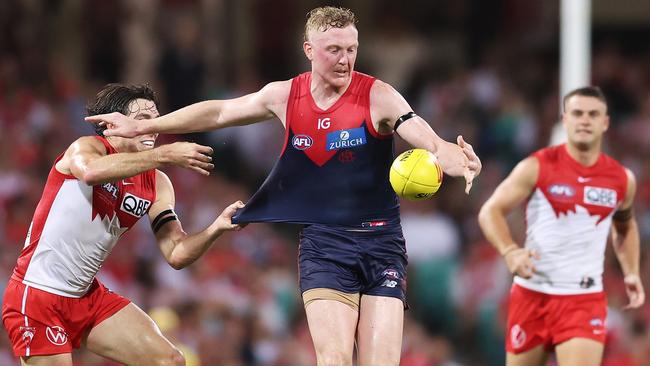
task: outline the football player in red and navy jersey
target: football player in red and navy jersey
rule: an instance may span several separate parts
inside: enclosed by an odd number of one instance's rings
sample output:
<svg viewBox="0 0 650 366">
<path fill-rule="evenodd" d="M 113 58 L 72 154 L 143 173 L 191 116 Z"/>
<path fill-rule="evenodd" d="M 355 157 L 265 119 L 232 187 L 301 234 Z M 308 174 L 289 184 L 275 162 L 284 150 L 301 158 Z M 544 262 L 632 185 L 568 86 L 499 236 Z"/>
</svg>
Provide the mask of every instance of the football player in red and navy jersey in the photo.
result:
<svg viewBox="0 0 650 366">
<path fill-rule="evenodd" d="M 107 289 L 94 277 L 121 236 L 143 216 L 148 215 L 160 250 L 171 266 L 177 269 L 187 266 L 201 256 L 224 231 L 240 229 L 230 218 L 243 203 L 232 203 L 207 229 L 195 234 L 185 233 L 174 211 L 175 203 L 174 191 L 168 176 L 156 169 L 164 165 L 176 165 L 207 175 L 212 168 L 210 147 L 184 142 L 153 147 L 158 134 L 150 134 L 129 138 L 103 136 L 103 128 L 98 128 L 98 136 L 81 137 L 69 146 L 56 160 L 50 172 L 40 201 L 36 209 L 24 246 L 5 291 L 2 308 L 2 319 L 16 355 L 23 365 L 48 365 L 73 366 L 71 352 L 83 343 L 90 351 L 123 364 L 132 365 L 157 364 L 185 366 L 184 356 L 161 333 L 149 316 L 129 300 Z M 89 114 L 117 111 L 127 114 L 136 124 L 159 116 L 153 91 L 149 87 L 111 84 L 101 90 L 88 108 Z"/>
<path fill-rule="evenodd" d="M 464 177 L 467 193 L 482 164 L 470 145 L 459 135 L 455 144 L 440 138 L 425 121 L 414 113 L 405 99 L 391 85 L 354 70 L 359 44 L 355 16 L 349 9 L 322 6 L 309 12 L 305 28 L 303 48 L 312 70 L 288 80 L 269 83 L 257 92 L 234 99 L 204 101 L 137 125 L 119 113 L 91 117 L 86 120 L 108 126 L 107 135 L 132 136 L 154 133 L 182 133 L 211 130 L 254 123 L 277 117 L 285 128 L 285 144 L 279 159 L 263 185 L 233 219 L 236 223 L 259 222 L 284 222 L 305 224 L 300 236 L 300 286 L 319 365 L 351 365 L 356 337 L 360 365 L 398 365 L 400 359 L 406 284 L 406 250 L 399 220 L 399 201 L 389 184 L 389 170 L 393 157 L 393 134 L 394 130 L 412 146 L 429 150 L 436 155 L 444 171 L 450 176 Z"/>
<path fill-rule="evenodd" d="M 555 350 L 559 365 L 601 365 L 606 333 L 605 324 L 607 305 L 602 282 L 605 248 L 610 231 L 615 252 L 620 263 L 629 300 L 628 308 L 639 308 L 646 298 L 639 274 L 639 232 L 632 208 L 636 187 L 634 173 L 601 151 L 603 136 L 610 124 L 605 96 L 598 87 L 583 87 L 568 93 L 563 101 L 564 112 L 562 119 L 568 138 L 567 143 L 542 149 L 519 163 L 483 206 L 478 217 L 481 227 L 488 239 L 502 255 L 514 279 L 509 302 L 506 340 L 507 366 L 544 365 L 550 351 Z M 527 233 L 524 246 L 517 244 L 511 236 L 506 220 L 507 214 L 526 200 Z"/>
</svg>

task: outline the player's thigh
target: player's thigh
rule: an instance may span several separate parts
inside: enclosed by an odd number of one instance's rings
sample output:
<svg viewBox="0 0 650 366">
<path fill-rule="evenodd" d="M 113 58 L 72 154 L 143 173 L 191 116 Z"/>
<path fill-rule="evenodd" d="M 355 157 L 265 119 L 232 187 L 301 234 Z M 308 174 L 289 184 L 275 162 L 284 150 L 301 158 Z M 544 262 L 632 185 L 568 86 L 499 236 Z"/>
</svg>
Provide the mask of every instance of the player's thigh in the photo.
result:
<svg viewBox="0 0 650 366">
<path fill-rule="evenodd" d="M 21 365 L 26 366 L 73 366 L 72 358 L 70 353 L 64 353 L 66 354 L 47 355 L 39 356 L 21 357 Z"/>
<path fill-rule="evenodd" d="M 161 362 L 172 365 L 184 364 L 182 355 L 175 346 L 164 337 L 155 323 L 148 315 L 134 304 L 130 303 L 119 311 L 96 326 L 90 331 L 86 339 L 86 345 L 89 350 L 104 357 L 129 365 L 151 364 L 155 362 Z"/>
<path fill-rule="evenodd" d="M 596 366 L 601 365 L 604 348 L 604 344 L 595 340 L 587 338 L 573 338 L 557 345 L 555 349 L 559 366 Z"/>
<path fill-rule="evenodd" d="M 524 352 L 518 353 L 507 352 L 506 357 L 506 366 L 541 366 L 546 365 L 548 360 L 549 354 L 545 350 L 543 345 L 539 345 Z"/>
<path fill-rule="evenodd" d="M 399 365 L 400 360 L 403 329 L 404 311 L 404 304 L 401 299 L 393 297 L 362 295 L 361 300 L 359 316 L 358 334 L 359 366 L 374 365 Z"/>
<path fill-rule="evenodd" d="M 308 303 L 305 308 L 310 332 L 314 345 L 319 365 L 351 365 L 354 345 L 354 341 L 358 319 L 358 311 L 351 306 L 342 302 L 334 300 L 319 299 Z"/>
</svg>

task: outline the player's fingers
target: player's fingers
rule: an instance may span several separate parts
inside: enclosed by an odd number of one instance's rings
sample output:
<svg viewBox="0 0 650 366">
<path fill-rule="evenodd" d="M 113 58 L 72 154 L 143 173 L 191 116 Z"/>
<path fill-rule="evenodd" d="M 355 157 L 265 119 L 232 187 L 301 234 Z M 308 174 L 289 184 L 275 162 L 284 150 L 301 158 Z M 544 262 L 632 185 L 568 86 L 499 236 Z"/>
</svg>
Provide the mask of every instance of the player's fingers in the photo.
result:
<svg viewBox="0 0 650 366">
<path fill-rule="evenodd" d="M 202 175 L 209 176 L 210 174 L 209 170 L 207 170 L 197 166 L 189 166 L 190 169 L 201 174 Z"/>
<path fill-rule="evenodd" d="M 540 255 L 538 251 L 533 249 L 531 250 L 527 250 L 528 256 L 529 258 L 533 258 L 538 260 L 540 259 Z"/>
<path fill-rule="evenodd" d="M 207 155 L 211 155 L 213 154 L 213 150 L 212 147 L 201 145 L 195 144 L 196 148 L 197 151 L 203 154 Z"/>
<path fill-rule="evenodd" d="M 203 162 L 199 161 L 194 161 L 196 162 L 191 163 L 191 165 L 207 171 L 215 169 L 214 168 L 214 164 L 210 163 Z"/>
<path fill-rule="evenodd" d="M 463 135 L 458 135 L 457 138 L 457 144 L 462 148 L 466 147 L 465 146 L 465 142 L 462 136 Z"/>
</svg>

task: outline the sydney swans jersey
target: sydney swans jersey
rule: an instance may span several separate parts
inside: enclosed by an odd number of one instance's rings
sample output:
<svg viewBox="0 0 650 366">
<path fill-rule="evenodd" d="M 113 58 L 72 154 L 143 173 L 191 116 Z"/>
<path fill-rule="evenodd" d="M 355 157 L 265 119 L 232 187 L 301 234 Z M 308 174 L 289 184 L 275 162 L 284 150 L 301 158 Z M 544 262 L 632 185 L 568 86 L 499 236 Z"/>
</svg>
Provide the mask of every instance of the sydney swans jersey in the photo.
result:
<svg viewBox="0 0 650 366">
<path fill-rule="evenodd" d="M 53 166 L 50 172 L 40 201 L 36 209 L 24 246 L 18 259 L 12 277 L 25 284 L 58 295 L 72 297 L 80 297 L 85 294 L 98 271 L 121 235 L 128 230 L 143 216 L 147 213 L 155 198 L 155 169 L 115 182 L 90 186 L 70 175 L 62 174 Z M 103 138 L 97 137 L 103 142 L 109 154 L 116 153 L 115 149 Z M 61 159 L 60 155 L 55 164 Z"/>
<path fill-rule="evenodd" d="M 537 273 L 529 280 L 518 277 L 514 279 L 515 283 L 532 290 L 552 294 L 577 294 L 603 291 L 602 278 L 605 248 L 612 221 L 613 214 L 624 199 L 627 189 L 627 177 L 624 167 L 611 157 L 601 154 L 598 160 L 593 166 L 587 167 L 581 165 L 570 156 L 566 150 L 566 144 L 543 149 L 533 154 L 540 163 L 539 177 L 534 191 L 526 207 L 527 229 L 525 247 L 539 252 L 540 259 L 534 261 Z"/>
<path fill-rule="evenodd" d="M 354 71 L 349 87 L 336 103 L 325 110 L 320 109 L 313 100 L 310 90 L 311 73 L 305 73 L 293 78 L 287 106 L 285 142 L 281 155 L 265 182 L 233 220 L 238 223 L 253 222 L 285 222 L 309 224 L 313 223 L 356 226 L 365 222 L 380 220 L 398 220 L 399 202 L 389 183 L 389 170 L 393 157 L 393 135 L 380 135 L 374 128 L 370 114 L 370 91 L 375 78 Z"/>
</svg>

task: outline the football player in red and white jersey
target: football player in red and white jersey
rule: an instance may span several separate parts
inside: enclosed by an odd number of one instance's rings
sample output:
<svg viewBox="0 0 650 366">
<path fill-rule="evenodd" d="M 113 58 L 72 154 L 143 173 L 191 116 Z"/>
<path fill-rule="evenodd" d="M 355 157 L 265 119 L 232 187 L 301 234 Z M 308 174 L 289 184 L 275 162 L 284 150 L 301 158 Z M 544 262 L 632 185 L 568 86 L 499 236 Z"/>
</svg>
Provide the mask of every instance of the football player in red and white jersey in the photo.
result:
<svg viewBox="0 0 650 366">
<path fill-rule="evenodd" d="M 207 176 L 212 168 L 211 148 L 187 142 L 179 142 L 154 148 L 157 133 L 134 138 L 104 137 L 100 127 L 97 136 L 81 137 L 56 159 L 35 212 L 26 241 L 4 295 L 2 317 L 16 356 L 20 357 L 22 365 L 73 365 L 71 351 L 84 343 L 91 352 L 127 365 L 161 364 L 168 365 L 186 365 L 182 353 L 164 337 L 149 316 L 128 300 L 104 287 L 94 276 L 121 236 L 147 213 L 159 247 L 168 263 L 176 269 L 184 268 L 201 256 L 225 230 L 238 230 L 240 226 L 232 224 L 231 217 L 243 204 L 239 201 L 229 206 L 203 231 L 190 235 L 184 232 L 174 210 L 175 200 L 173 187 L 168 177 L 156 168 L 166 165 L 174 165 L 194 170 Z M 136 122 L 157 117 L 158 113 L 154 92 L 148 87 L 111 84 L 101 90 L 88 109 L 90 115 L 118 111 L 131 116 Z"/>
<path fill-rule="evenodd" d="M 501 254 L 514 277 L 509 303 L 506 338 L 507 366 L 544 365 L 551 350 L 555 352 L 560 365 L 597 365 L 601 363 L 605 341 L 607 305 L 602 283 L 605 248 L 610 231 L 615 252 L 622 269 L 629 302 L 626 308 L 638 308 L 645 302 L 645 294 L 639 275 L 639 232 L 632 208 L 636 185 L 634 173 L 602 152 L 603 135 L 610 124 L 605 97 L 599 87 L 583 87 L 568 93 L 564 99 L 562 120 L 569 140 L 564 144 L 549 147 L 536 152 L 518 164 L 483 206 L 479 214 L 479 223 L 486 237 Z M 522 247 L 512 239 L 506 219 L 508 213 L 526 200 L 526 241 Z"/>
</svg>

